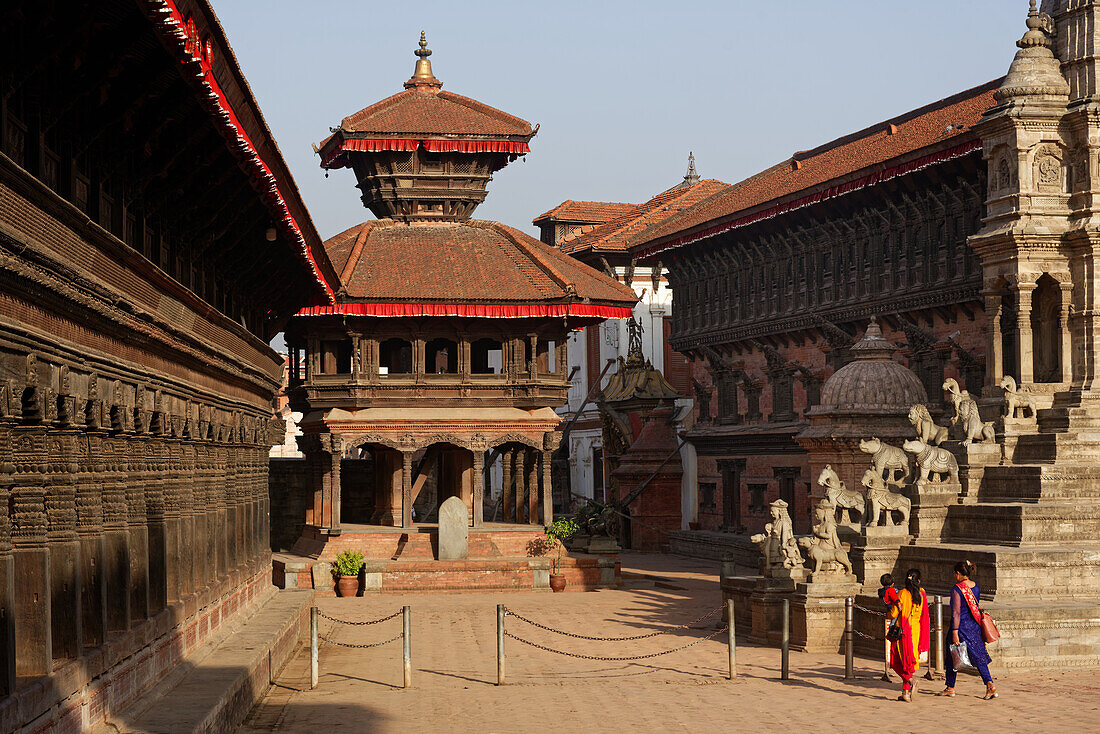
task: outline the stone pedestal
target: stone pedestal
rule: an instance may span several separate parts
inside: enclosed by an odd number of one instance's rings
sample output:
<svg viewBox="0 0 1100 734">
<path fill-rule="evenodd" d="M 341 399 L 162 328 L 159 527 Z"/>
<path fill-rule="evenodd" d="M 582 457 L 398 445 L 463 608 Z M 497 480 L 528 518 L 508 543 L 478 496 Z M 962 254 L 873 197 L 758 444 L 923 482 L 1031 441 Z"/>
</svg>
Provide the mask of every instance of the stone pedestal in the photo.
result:
<svg viewBox="0 0 1100 734">
<path fill-rule="evenodd" d="M 748 601 L 751 609 L 751 622 L 749 638 L 750 642 L 772 645 L 780 645 L 782 632 L 782 600 L 791 596 L 799 583 L 805 581 L 808 575 L 805 569 L 785 569 L 774 572 L 776 576 L 771 578 L 758 577 Z"/>
<path fill-rule="evenodd" d="M 865 588 L 878 588 L 880 576 L 885 573 L 894 573 L 900 548 L 904 545 L 908 545 L 911 539 L 908 528 L 903 526 L 869 526 L 864 528 L 859 538 L 850 551 L 850 556 L 854 573 Z"/>
<path fill-rule="evenodd" d="M 1021 463 L 1029 457 L 1020 456 L 1018 462 L 1016 451 L 1021 437 L 1038 435 L 1039 431 L 1037 418 L 1033 416 L 1028 418 L 1018 418 L 1006 417 L 1002 418 L 1004 434 L 1002 439 L 1003 443 L 1002 453 L 1005 463 Z"/>
<path fill-rule="evenodd" d="M 622 550 L 615 538 L 604 536 L 593 536 L 588 540 L 587 547 L 588 554 L 601 555 L 617 554 Z"/>
<path fill-rule="evenodd" d="M 913 486 L 910 493 L 912 504 L 909 527 L 913 537 L 928 541 L 939 541 L 942 537 L 948 506 L 958 503 L 958 498 L 962 490 L 960 483 L 948 482 L 936 483 L 919 480 Z"/>
<path fill-rule="evenodd" d="M 952 452 L 958 462 L 960 483 L 959 494 L 962 501 L 968 503 L 975 502 L 985 471 L 985 467 L 1001 465 L 1003 461 L 1002 447 L 995 443 L 973 443 L 965 447 L 960 440 L 943 442 L 942 447 Z"/>
<path fill-rule="evenodd" d="M 842 651 L 843 637 L 845 622 L 845 597 L 858 595 L 861 587 L 854 574 L 821 572 L 813 574 L 809 583 L 799 583 L 791 597 L 791 621 L 790 644 L 792 649 L 809 652 L 836 653 Z"/>
</svg>

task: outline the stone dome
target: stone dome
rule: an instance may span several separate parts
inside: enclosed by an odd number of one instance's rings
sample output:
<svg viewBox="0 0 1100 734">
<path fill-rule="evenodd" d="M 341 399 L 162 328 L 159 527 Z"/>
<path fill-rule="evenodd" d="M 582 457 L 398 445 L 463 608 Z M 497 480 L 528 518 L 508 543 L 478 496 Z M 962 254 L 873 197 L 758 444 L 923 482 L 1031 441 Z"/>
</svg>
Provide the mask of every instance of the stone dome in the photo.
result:
<svg viewBox="0 0 1100 734">
<path fill-rule="evenodd" d="M 876 321 L 873 317 L 862 339 L 850 348 L 854 360 L 835 372 L 823 385 L 820 402 L 812 412 L 891 413 L 907 413 L 912 405 L 929 401 L 925 389 L 914 372 L 890 358 L 896 347 L 885 339 Z"/>
</svg>

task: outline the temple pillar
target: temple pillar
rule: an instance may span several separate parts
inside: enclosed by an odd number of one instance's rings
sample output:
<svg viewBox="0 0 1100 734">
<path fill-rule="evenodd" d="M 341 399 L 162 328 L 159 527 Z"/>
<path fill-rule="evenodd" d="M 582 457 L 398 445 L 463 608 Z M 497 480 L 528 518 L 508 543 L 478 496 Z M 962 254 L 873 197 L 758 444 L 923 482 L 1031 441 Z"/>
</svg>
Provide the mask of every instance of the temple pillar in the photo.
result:
<svg viewBox="0 0 1100 734">
<path fill-rule="evenodd" d="M 1059 325 L 1061 337 L 1061 381 L 1068 386 L 1073 382 L 1073 366 L 1072 337 L 1069 325 L 1069 317 L 1072 310 L 1072 294 L 1073 286 L 1072 282 L 1060 282 L 1061 305 L 1059 316 Z"/>
<path fill-rule="evenodd" d="M 401 483 L 402 490 L 401 513 L 401 527 L 409 529 L 413 528 L 412 509 L 412 489 L 413 451 L 402 451 L 402 466 Z"/>
<path fill-rule="evenodd" d="M 226 464 L 224 488 L 225 506 L 226 510 L 225 521 L 226 574 L 231 574 L 239 566 L 238 547 L 238 521 L 237 453 L 234 446 L 230 443 L 225 448 Z"/>
<path fill-rule="evenodd" d="M 103 453 L 103 436 L 98 432 L 88 432 L 80 438 L 82 462 L 77 478 L 76 493 L 77 532 L 80 545 L 80 562 L 81 610 L 83 643 L 85 647 L 97 647 L 106 643 L 107 619 L 107 602 L 103 571 L 106 567 L 107 550 L 103 507 L 106 475 Z"/>
<path fill-rule="evenodd" d="M 12 548 L 10 507 L 11 497 L 11 485 L 15 468 L 11 455 L 12 443 L 12 432 L 7 420 L 0 420 L 0 697 L 7 697 L 14 693 L 16 685 L 16 646 L 15 613 L 15 572 Z M 6 396 L 0 395 L 0 408 L 5 408 L 1 400 Z"/>
<path fill-rule="evenodd" d="M 228 518 L 227 495 L 227 485 L 228 481 L 226 448 L 220 445 L 211 450 L 214 457 L 214 469 L 210 491 L 213 496 L 215 511 L 213 537 L 216 562 L 215 567 L 216 579 L 220 580 L 226 577 L 229 569 L 228 556 L 227 522 Z"/>
<path fill-rule="evenodd" d="M 128 447 L 130 460 L 129 471 L 124 474 L 128 530 L 129 534 L 130 598 L 131 624 L 149 617 L 150 600 L 149 584 L 150 580 L 148 519 L 143 483 L 148 480 L 147 468 L 144 464 L 144 441 L 131 440 Z"/>
<path fill-rule="evenodd" d="M 166 496 L 164 475 L 166 462 L 162 455 L 164 448 L 163 442 L 156 440 L 148 440 L 144 442 L 144 495 L 147 521 L 149 590 L 148 597 L 150 613 L 155 613 L 165 608 L 167 603 L 179 600 L 179 546 L 180 540 L 178 507 L 172 496 Z"/>
<path fill-rule="evenodd" d="M 75 472 L 77 451 L 75 431 L 55 431 L 47 434 L 49 457 L 49 480 L 45 502 L 47 517 L 47 544 L 49 553 L 52 654 L 55 659 L 75 659 L 81 656 L 83 647 L 82 636 L 80 573 L 81 569 L 80 546 L 77 530 Z"/>
<path fill-rule="evenodd" d="M 549 526 L 553 521 L 552 471 L 552 461 L 553 451 L 544 449 L 541 453 L 541 478 L 542 524 Z"/>
<path fill-rule="evenodd" d="M 179 589 L 180 597 L 185 598 L 193 594 L 197 587 L 196 566 L 194 503 L 194 480 L 196 473 L 193 448 L 183 444 L 181 439 L 172 440 L 172 453 L 179 463 L 170 467 L 169 481 L 175 488 L 172 495 L 179 504 L 178 520 L 179 524 L 179 550 L 180 554 Z"/>
<path fill-rule="evenodd" d="M 15 476 L 11 502 L 12 522 L 13 566 L 15 577 L 13 601 L 17 676 L 51 675 L 53 668 L 49 550 L 47 546 L 47 527 L 45 473 L 47 464 L 46 435 L 45 428 L 13 428 Z"/>
<path fill-rule="evenodd" d="M 477 529 L 484 525 L 484 451 L 474 449 L 472 460 L 472 526 Z"/>
<path fill-rule="evenodd" d="M 373 450 L 376 506 L 371 519 L 371 523 L 387 526 L 397 526 L 401 523 L 402 481 L 402 464 L 400 451 L 380 447 Z"/>
<path fill-rule="evenodd" d="M 104 530 L 106 554 L 102 572 L 107 608 L 107 630 L 112 631 L 126 631 L 131 625 L 130 600 L 130 536 L 127 523 L 128 512 L 124 481 L 126 461 L 126 439 L 121 437 L 104 437 L 103 442 L 104 458 L 107 471 L 103 488 L 104 520 Z"/>
<path fill-rule="evenodd" d="M 1000 294 L 986 291 L 985 296 L 985 311 L 988 322 L 988 327 L 986 331 L 986 389 L 998 389 L 1000 381 L 1003 376 L 1003 339 L 1001 329 L 1002 311 L 1002 299 Z"/>
<path fill-rule="evenodd" d="M 507 523 L 512 521 L 514 510 L 514 496 L 512 492 L 513 466 L 515 455 L 514 449 L 507 449 L 501 453 L 503 472 L 503 477 L 501 503 L 502 507 L 502 521 Z"/>
<path fill-rule="evenodd" d="M 1032 293 L 1035 288 L 1035 283 L 1018 283 L 1016 287 L 1018 299 L 1018 307 L 1016 333 L 1016 347 L 1017 363 L 1021 385 L 1028 385 L 1034 382 L 1033 355 L 1033 340 L 1031 322 L 1032 300 Z"/>
<path fill-rule="evenodd" d="M 539 488 L 539 452 L 529 448 L 526 452 L 528 461 L 527 490 L 527 507 L 526 522 L 532 524 L 537 524 L 539 515 L 538 510 L 539 497 L 540 493 Z"/>
<path fill-rule="evenodd" d="M 330 438 L 331 449 L 330 453 L 331 467 L 330 475 L 331 489 L 331 514 L 329 535 L 337 536 L 341 534 L 341 463 L 344 451 L 344 441 L 342 436 L 338 434 L 332 434 Z"/>
</svg>

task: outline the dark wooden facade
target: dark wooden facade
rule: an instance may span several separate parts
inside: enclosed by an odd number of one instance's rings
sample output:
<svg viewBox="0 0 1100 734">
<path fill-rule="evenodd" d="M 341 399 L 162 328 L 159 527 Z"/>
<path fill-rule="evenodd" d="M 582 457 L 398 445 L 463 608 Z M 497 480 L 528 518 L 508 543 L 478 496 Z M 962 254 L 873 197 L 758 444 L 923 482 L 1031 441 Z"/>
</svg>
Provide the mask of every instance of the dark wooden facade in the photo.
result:
<svg viewBox="0 0 1100 734">
<path fill-rule="evenodd" d="M 318 239 L 208 4 L 105 0 L 96 3 L 14 2 L 0 7 L 0 71 L 0 498 L 0 726 L 4 732 L 37 721 L 90 726 L 131 703 L 215 629 L 249 605 L 269 583 L 267 453 L 282 431 L 270 422 L 272 397 L 279 385 L 281 362 L 266 343 L 285 317 L 322 292 L 303 248 Z"/>
</svg>

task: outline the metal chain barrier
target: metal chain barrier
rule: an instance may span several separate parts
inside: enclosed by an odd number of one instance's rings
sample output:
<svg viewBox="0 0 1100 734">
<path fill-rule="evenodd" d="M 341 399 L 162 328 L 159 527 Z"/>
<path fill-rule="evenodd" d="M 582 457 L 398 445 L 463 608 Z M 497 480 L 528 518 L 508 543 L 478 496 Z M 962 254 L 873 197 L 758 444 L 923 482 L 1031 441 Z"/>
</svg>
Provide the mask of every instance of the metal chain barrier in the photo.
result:
<svg viewBox="0 0 1100 734">
<path fill-rule="evenodd" d="M 526 618 L 509 608 L 505 607 L 505 614 L 538 628 L 557 634 L 573 638 L 594 641 L 630 641 L 650 638 L 671 633 L 683 629 L 689 628 L 723 610 L 725 607 L 719 607 L 685 624 L 653 632 L 638 635 L 615 637 L 603 637 L 582 635 L 555 629 Z"/>
<path fill-rule="evenodd" d="M 368 621 L 348 621 L 332 617 L 318 610 L 317 614 L 321 618 L 341 624 L 356 626 L 361 626 L 372 625 L 387 621 L 402 615 L 403 610 L 401 609 L 388 616 Z"/>
<path fill-rule="evenodd" d="M 362 649 L 381 647 L 400 640 L 403 642 L 403 687 L 408 688 L 411 683 L 411 607 L 406 605 L 394 613 L 378 619 L 363 621 L 351 621 L 335 618 L 323 613 L 315 606 L 310 609 L 310 669 L 311 689 L 316 688 L 319 674 L 319 653 L 320 643 L 347 648 Z M 364 626 L 382 623 L 402 616 L 402 629 L 400 633 L 386 640 L 369 643 L 354 643 L 342 642 L 325 636 L 319 633 L 319 620 L 323 618 L 334 623 L 333 630 L 337 624 L 353 626 Z"/>
<path fill-rule="evenodd" d="M 387 640 L 373 643 L 357 644 L 342 642 L 330 639 L 322 635 L 318 634 L 318 639 L 325 643 L 342 647 L 363 649 L 368 648 L 380 647 L 402 639 L 403 634 L 399 634 Z"/>
<path fill-rule="evenodd" d="M 887 616 L 886 612 L 872 609 L 857 604 L 853 607 L 860 611 L 871 614 L 876 616 L 885 617 Z"/>
<path fill-rule="evenodd" d="M 719 629 L 707 635 L 682 646 L 659 652 L 633 656 L 597 656 L 580 654 L 563 651 L 532 642 L 514 635 L 506 630 L 502 632 L 505 636 L 532 647 L 564 656 L 587 660 L 611 662 L 630 661 L 652 658 L 673 653 L 686 649 L 712 638 L 726 631 L 728 627 L 724 626 Z"/>
</svg>

